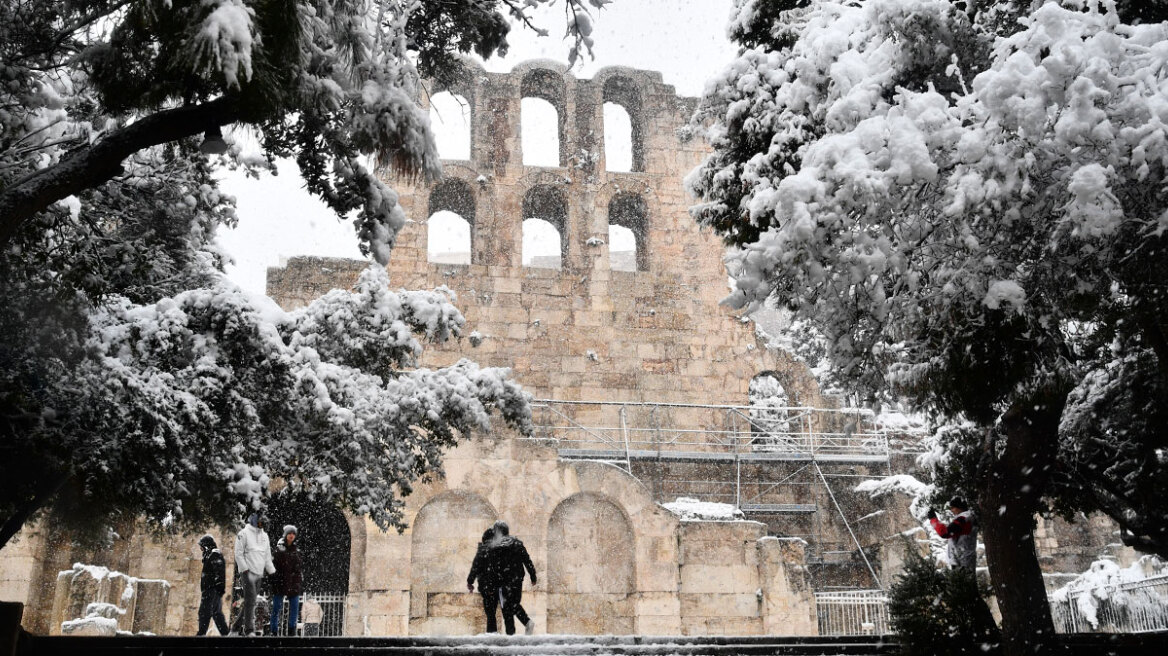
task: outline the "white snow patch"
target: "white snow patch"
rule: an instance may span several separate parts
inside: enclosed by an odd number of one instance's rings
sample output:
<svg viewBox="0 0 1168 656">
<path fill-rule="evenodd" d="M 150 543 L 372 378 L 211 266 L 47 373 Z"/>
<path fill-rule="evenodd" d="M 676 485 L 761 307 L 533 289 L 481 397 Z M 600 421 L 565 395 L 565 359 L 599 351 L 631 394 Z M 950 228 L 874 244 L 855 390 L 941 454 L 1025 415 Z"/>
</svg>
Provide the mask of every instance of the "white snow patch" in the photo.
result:
<svg viewBox="0 0 1168 656">
<path fill-rule="evenodd" d="M 731 521 L 744 519 L 744 514 L 732 504 L 699 501 L 698 499 L 686 497 L 679 497 L 673 502 L 660 504 L 665 508 L 677 516 L 683 521 Z"/>
</svg>

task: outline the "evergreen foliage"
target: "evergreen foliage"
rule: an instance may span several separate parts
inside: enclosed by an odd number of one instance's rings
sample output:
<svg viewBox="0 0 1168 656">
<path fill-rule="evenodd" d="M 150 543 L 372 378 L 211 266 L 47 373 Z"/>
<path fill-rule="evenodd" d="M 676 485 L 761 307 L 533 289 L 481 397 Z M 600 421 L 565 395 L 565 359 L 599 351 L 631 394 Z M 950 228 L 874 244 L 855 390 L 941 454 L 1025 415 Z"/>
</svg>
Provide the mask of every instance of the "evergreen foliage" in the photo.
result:
<svg viewBox="0 0 1168 656">
<path fill-rule="evenodd" d="M 441 171 L 427 117 L 416 102 L 424 74 L 441 79 L 457 67 L 460 53 L 492 54 L 505 49 L 509 15 L 523 23 L 536 3 L 525 0 L 0 0 L 0 280 L 0 547 L 49 508 L 81 538 L 100 539 L 110 527 L 144 518 L 154 530 L 205 529 L 208 524 L 228 525 L 265 500 L 269 479 L 283 478 L 289 491 L 369 517 L 382 528 L 403 527 L 402 500 L 418 479 L 441 474 L 441 453 L 472 431 L 487 429 L 494 413 L 522 432 L 530 427 L 527 397 L 502 369 L 482 368 L 468 360 L 433 370 L 417 366 L 424 344 L 460 338 L 465 322 L 448 290 L 393 292 L 383 267 L 366 270 L 352 291 L 337 290 L 292 313 L 243 292 L 224 278 L 214 231 L 235 222 L 234 201 L 217 190 L 214 167 L 237 166 L 257 175 L 277 157 L 295 157 L 311 189 L 343 216 L 353 211 L 362 250 L 383 264 L 405 217 L 394 192 L 365 165 L 366 155 L 401 172 L 434 177 Z M 197 147 L 203 134 L 230 125 L 248 125 L 260 135 L 264 156 L 207 158 Z M 577 49 L 591 42 L 571 29 Z"/>
<path fill-rule="evenodd" d="M 910 549 L 904 569 L 888 592 L 890 623 L 905 656 L 964 656 L 996 653 L 1000 638 L 984 603 L 989 590 L 978 582 L 975 573 L 961 569 L 938 569 L 934 563 L 925 559 L 914 549 Z"/>
<path fill-rule="evenodd" d="M 878 0 L 797 4 L 739 0 L 731 33 L 743 40 L 740 55 L 708 88 L 692 124 L 713 144 L 713 151 L 687 180 L 701 200 L 691 213 L 733 247 L 727 260 L 737 287 L 727 303 L 746 310 L 770 302 L 822 332 L 838 377 L 875 403 L 904 399 L 947 426 L 930 461 L 937 469 L 938 490 L 977 490 L 991 577 L 1005 617 L 1006 644 L 1013 654 L 1031 653 L 1053 631 L 1033 542 L 1033 515 L 1045 509 L 1105 511 L 1121 525 L 1124 543 L 1168 554 L 1162 518 L 1168 514 L 1164 425 L 1155 409 L 1168 383 L 1168 104 L 1168 67 L 1163 66 L 1168 23 L 1157 22 L 1159 6 L 1101 0 L 1020 1 Z"/>
</svg>

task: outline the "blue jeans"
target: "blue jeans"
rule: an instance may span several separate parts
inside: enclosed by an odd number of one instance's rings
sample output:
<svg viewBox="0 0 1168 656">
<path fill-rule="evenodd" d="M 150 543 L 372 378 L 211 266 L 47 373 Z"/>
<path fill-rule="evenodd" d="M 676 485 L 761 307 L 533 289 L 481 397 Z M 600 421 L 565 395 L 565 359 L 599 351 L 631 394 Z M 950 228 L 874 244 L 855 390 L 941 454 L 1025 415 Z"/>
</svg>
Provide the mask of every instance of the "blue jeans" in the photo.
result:
<svg viewBox="0 0 1168 656">
<path fill-rule="evenodd" d="M 278 630 L 281 613 L 285 595 L 278 595 L 274 594 L 272 598 L 272 605 L 270 623 L 270 634 L 274 636 L 279 635 Z M 295 596 L 287 596 L 289 604 L 288 625 L 288 629 L 285 635 L 296 635 L 296 629 L 298 621 L 299 603 L 299 595 Z"/>
</svg>

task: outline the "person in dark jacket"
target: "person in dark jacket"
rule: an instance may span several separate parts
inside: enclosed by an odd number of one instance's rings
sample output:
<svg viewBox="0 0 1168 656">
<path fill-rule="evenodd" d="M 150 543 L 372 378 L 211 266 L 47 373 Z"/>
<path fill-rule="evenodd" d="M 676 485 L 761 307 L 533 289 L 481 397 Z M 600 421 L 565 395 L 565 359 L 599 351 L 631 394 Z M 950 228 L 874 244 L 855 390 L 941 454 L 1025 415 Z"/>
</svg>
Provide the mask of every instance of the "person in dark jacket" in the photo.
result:
<svg viewBox="0 0 1168 656">
<path fill-rule="evenodd" d="M 534 633 L 535 623 L 527 614 L 521 605 L 523 580 L 525 571 L 529 574 L 533 586 L 537 581 L 534 566 L 522 541 L 509 535 L 509 525 L 501 520 L 495 523 L 494 528 L 495 536 L 489 546 L 487 568 L 493 567 L 498 573 L 504 625 L 507 635 L 514 635 L 516 617 L 523 624 L 528 635 Z"/>
<path fill-rule="evenodd" d="M 198 611 L 198 636 L 205 636 L 212 618 L 220 636 L 228 635 L 228 625 L 222 610 L 222 598 L 225 592 L 225 561 L 212 535 L 205 535 L 197 542 L 202 551 L 201 599 Z"/>
<path fill-rule="evenodd" d="M 486 618 L 486 633 L 498 633 L 496 616 L 500 598 L 500 589 L 497 571 L 488 565 L 490 545 L 496 535 L 493 529 L 487 529 L 483 534 L 477 549 L 467 581 L 468 591 L 473 593 L 477 579 Z"/>
<path fill-rule="evenodd" d="M 301 556 L 298 551 L 297 538 L 297 528 L 293 525 L 285 525 L 283 531 L 283 536 L 277 547 L 273 560 L 276 571 L 272 581 L 272 603 L 270 621 L 270 635 L 279 635 L 281 613 L 284 600 L 288 601 L 288 622 L 286 635 L 295 635 L 298 621 L 299 600 L 303 590 L 303 580 Z"/>
</svg>

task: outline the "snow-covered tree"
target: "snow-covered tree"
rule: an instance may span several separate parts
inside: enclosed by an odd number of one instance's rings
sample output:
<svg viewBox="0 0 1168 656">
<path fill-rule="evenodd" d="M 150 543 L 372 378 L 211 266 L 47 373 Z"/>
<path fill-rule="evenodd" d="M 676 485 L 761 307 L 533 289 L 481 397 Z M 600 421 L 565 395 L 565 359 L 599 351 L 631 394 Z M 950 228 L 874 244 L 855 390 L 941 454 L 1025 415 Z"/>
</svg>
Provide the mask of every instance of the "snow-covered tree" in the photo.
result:
<svg viewBox="0 0 1168 656">
<path fill-rule="evenodd" d="M 25 221 L 51 204 L 123 174 L 122 161 L 145 148 L 199 135 L 217 136 L 223 126 L 247 126 L 258 132 L 266 156 L 295 157 L 309 188 L 343 216 L 353 210 L 362 248 L 383 264 L 403 218 L 396 195 L 364 166 L 366 156 L 401 173 L 435 177 L 441 170 L 426 114 L 416 104 L 420 74 L 444 81 L 457 70 L 457 55 L 473 51 L 484 57 L 507 50 L 508 18 L 529 23 L 532 9 L 551 0 L 286 0 L 0 0 L 0 107 L 4 142 L 0 144 L 0 245 L 6 244 Z M 609 0 L 567 0 L 568 35 L 574 39 L 571 55 L 592 45 L 587 4 L 599 8 Z"/>
<path fill-rule="evenodd" d="M 440 471 L 441 452 L 469 431 L 486 428 L 492 410 L 521 431 L 529 425 L 526 395 L 499 369 L 483 369 L 468 360 L 435 371 L 416 367 L 424 342 L 458 338 L 465 324 L 448 291 L 393 292 L 383 268 L 369 269 L 352 292 L 336 291 L 296 312 L 284 312 L 265 298 L 251 298 L 224 279 L 213 239 L 216 226 L 235 222 L 233 199 L 218 192 L 209 158 L 198 151 L 201 137 L 212 143 L 221 126 L 248 126 L 259 134 L 266 158 L 245 160 L 228 151 L 229 164 L 262 168 L 278 155 L 295 157 L 310 187 L 343 216 L 354 210 L 364 251 L 383 263 L 404 217 L 393 192 L 363 164 L 369 154 L 381 165 L 427 177 L 441 173 L 427 117 L 414 102 L 422 76 L 443 80 L 456 72 L 458 55 L 473 51 L 485 57 L 505 49 L 509 17 L 522 23 L 539 0 L 372 1 L 130 0 L 0 0 L 0 280 L 0 547 L 46 508 L 62 514 L 80 534 L 142 516 L 155 527 L 191 528 L 237 520 L 242 509 L 262 503 L 269 479 L 284 479 L 289 488 L 369 516 L 382 527 L 402 526 L 401 500 L 417 479 Z M 573 0 L 566 11 L 574 49 L 590 46 L 585 4 Z"/>
<path fill-rule="evenodd" d="M 710 84 L 695 119 L 715 150 L 687 181 L 703 202 L 692 209 L 698 221 L 717 230 L 732 248 L 729 263 L 736 287 L 730 301 L 741 308 L 776 302 L 823 331 L 839 375 L 873 400 L 898 395 L 960 429 L 947 431 L 948 467 L 938 483 L 977 492 L 991 572 L 1010 654 L 1032 653 L 1052 628 L 1033 542 L 1033 516 L 1053 497 L 1060 508 L 1103 509 L 1122 523 L 1132 544 L 1164 550 L 1163 529 L 1148 519 L 1163 515 L 1165 422 L 1131 417 L 1162 399 L 1168 378 L 1168 46 L 1163 3 L 1114 3 L 1109 0 L 784 2 L 738 1 L 729 32 L 744 45 L 739 57 Z"/>
</svg>

